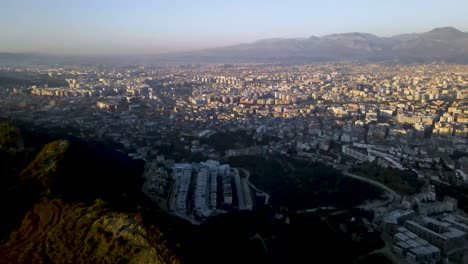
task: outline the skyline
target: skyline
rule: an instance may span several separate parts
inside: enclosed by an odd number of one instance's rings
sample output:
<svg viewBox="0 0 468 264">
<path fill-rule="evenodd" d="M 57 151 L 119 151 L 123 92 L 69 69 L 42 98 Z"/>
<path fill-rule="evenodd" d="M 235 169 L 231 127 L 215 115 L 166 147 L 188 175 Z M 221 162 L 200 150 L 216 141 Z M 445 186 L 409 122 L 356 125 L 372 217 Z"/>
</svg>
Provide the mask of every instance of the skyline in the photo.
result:
<svg viewBox="0 0 468 264">
<path fill-rule="evenodd" d="M 416 0 L 409 3 L 400 0 L 389 3 L 377 3 L 367 0 L 354 1 L 350 4 L 346 1 L 333 1 L 333 3 L 322 3 L 318 1 L 293 0 L 286 3 L 279 1 L 254 1 L 241 0 L 234 3 L 221 3 L 211 0 L 193 2 L 185 0 L 167 2 L 145 0 L 134 2 L 120 0 L 114 1 L 107 0 L 94 2 L 87 0 L 74 3 L 51 0 L 38 2 L 30 0 L 6 1 L 0 13 L 0 32 L 6 41 L 0 42 L 0 52 L 36 52 L 54 54 L 74 54 L 78 55 L 151 54 L 197 50 L 253 42 L 261 39 L 274 38 L 291 38 L 328 35 L 335 33 L 358 32 L 370 33 L 383 37 L 416 32 L 425 32 L 437 27 L 452 26 L 464 32 L 468 31 L 468 23 L 464 18 L 464 10 L 468 10 L 468 2 L 455 0 L 445 2 Z"/>
</svg>

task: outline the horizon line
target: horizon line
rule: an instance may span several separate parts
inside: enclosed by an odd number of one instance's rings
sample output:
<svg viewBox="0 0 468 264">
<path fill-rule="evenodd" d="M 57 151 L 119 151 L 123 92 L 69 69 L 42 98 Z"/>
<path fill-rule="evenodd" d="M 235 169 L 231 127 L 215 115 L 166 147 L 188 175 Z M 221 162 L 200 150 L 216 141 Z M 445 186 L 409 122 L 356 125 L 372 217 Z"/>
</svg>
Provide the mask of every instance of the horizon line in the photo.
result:
<svg viewBox="0 0 468 264">
<path fill-rule="evenodd" d="M 66 52 L 60 53 L 56 53 L 48 51 L 1 51 L 0 49 L 0 54 L 23 55 L 36 55 L 51 56 L 74 57 L 86 57 L 90 56 L 109 57 L 118 57 L 141 56 L 155 56 L 168 55 L 180 53 L 203 51 L 212 49 L 225 48 L 240 45 L 252 44 L 261 41 L 266 40 L 283 39 L 281 40 L 294 39 L 305 39 L 314 37 L 321 38 L 328 36 L 334 35 L 351 34 L 355 33 L 364 34 L 370 34 L 376 36 L 380 38 L 392 38 L 400 35 L 413 34 L 420 34 L 427 33 L 434 30 L 439 29 L 454 29 L 463 33 L 468 33 L 467 31 L 464 31 L 452 26 L 444 26 L 440 27 L 436 27 L 425 31 L 420 32 L 416 32 L 402 33 L 392 35 L 387 37 L 378 35 L 373 33 L 356 31 L 333 33 L 326 34 L 320 35 L 311 35 L 304 37 L 279 37 L 261 38 L 247 42 L 241 42 L 230 44 L 215 46 L 210 46 L 201 48 L 189 49 L 191 48 L 170 51 L 154 52 L 156 51 L 139 53 L 126 52 L 104 53 L 105 52 L 97 53 L 70 53 Z"/>
</svg>

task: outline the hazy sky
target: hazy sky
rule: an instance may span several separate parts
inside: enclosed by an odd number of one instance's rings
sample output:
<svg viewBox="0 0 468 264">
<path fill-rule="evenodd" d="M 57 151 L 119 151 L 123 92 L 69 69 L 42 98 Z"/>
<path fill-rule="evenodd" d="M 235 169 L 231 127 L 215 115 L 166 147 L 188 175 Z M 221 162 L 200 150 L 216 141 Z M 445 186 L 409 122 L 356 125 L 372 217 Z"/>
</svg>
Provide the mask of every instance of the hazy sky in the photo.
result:
<svg viewBox="0 0 468 264">
<path fill-rule="evenodd" d="M 277 37 L 307 37 L 313 35 L 319 36 L 332 33 L 353 32 L 367 32 L 382 36 L 390 36 L 395 34 L 427 31 L 436 27 L 453 26 L 463 31 L 468 31 L 468 0 L 344 0 L 189 0 L 10 0 L 0 0 L 0 52 L 22 52 L 27 51 L 68 54 L 158 53 L 172 51 L 189 50 L 255 41 L 259 39 Z"/>
</svg>

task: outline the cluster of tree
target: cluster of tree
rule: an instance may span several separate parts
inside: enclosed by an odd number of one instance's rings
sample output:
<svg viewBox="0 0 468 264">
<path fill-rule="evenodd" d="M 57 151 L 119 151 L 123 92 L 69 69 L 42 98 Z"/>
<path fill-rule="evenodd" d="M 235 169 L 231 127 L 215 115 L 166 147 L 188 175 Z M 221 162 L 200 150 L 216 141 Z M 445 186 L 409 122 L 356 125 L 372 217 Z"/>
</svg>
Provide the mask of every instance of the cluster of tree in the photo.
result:
<svg viewBox="0 0 468 264">
<path fill-rule="evenodd" d="M 247 134 L 247 132 L 243 131 L 229 132 L 222 132 L 216 133 L 212 135 L 208 138 L 202 138 L 200 141 L 201 144 L 208 144 L 212 146 L 215 150 L 223 152 L 229 149 L 234 149 L 243 148 L 249 146 L 255 145 L 255 141 L 253 140 L 252 135 Z"/>
<path fill-rule="evenodd" d="M 405 195 L 410 195 L 419 192 L 422 186 L 423 186 L 423 182 L 419 181 L 417 176 L 414 172 L 406 170 L 404 171 L 396 169 L 390 168 L 384 168 L 378 165 L 374 162 L 375 163 L 365 163 L 359 166 L 356 166 L 351 169 L 351 172 L 377 181 L 382 183 L 399 193 Z"/>
<path fill-rule="evenodd" d="M 25 73 L 21 73 L 4 71 L 0 71 L 0 87 L 26 87 L 34 85 L 42 86 L 47 85 L 50 87 L 63 87 L 68 85 L 64 77 L 52 77 L 46 74 Z"/>
<path fill-rule="evenodd" d="M 325 221 L 313 214 L 305 214 L 291 215 L 291 224 L 283 226 L 277 234 L 272 246 L 272 250 L 274 258 L 274 263 L 352 263 L 362 256 L 374 250 L 381 248 L 385 245 L 378 232 L 369 232 L 363 223 L 361 213 L 355 210 L 351 210 L 340 215 L 325 217 Z"/>
<path fill-rule="evenodd" d="M 263 207 L 253 212 L 241 212 L 219 215 L 208 220 L 200 226 L 190 226 L 182 225 L 176 230 L 172 229 L 170 237 L 178 232 L 177 242 L 184 244 L 177 251 L 183 257 L 183 263 L 310 263 L 352 263 L 360 257 L 385 245 L 377 232 L 369 232 L 363 223 L 362 218 L 372 219 L 373 215 L 359 210 L 351 210 L 335 216 L 326 216 L 314 214 L 304 214 L 286 213 L 290 220 L 289 225 L 275 219 L 277 210 L 270 207 Z M 152 216 L 156 222 L 162 218 Z"/>
<path fill-rule="evenodd" d="M 11 124 L 6 122 L 4 123 L 0 123 L 0 147 L 7 148 L 14 147 L 12 148 L 17 147 L 18 140 L 20 139 L 20 133 L 18 129 Z"/>
<path fill-rule="evenodd" d="M 281 157 L 279 158 L 254 156 L 256 157 L 239 157 L 231 158 L 228 162 L 233 166 L 243 167 L 251 172 L 251 176 L 250 181 L 256 186 L 271 195 L 271 203 L 275 206 L 284 206 L 295 210 L 312 208 L 320 206 L 332 206 L 342 208 L 347 208 L 361 204 L 366 200 L 378 198 L 381 193 L 380 190 L 366 183 L 360 182 L 343 176 L 337 171 L 330 167 L 320 163 L 312 163 L 291 158 Z"/>
<path fill-rule="evenodd" d="M 453 197 L 453 198 L 457 199 L 458 203 L 458 208 L 462 209 L 465 213 L 468 213 L 468 187 L 467 185 L 461 186 L 448 186 L 439 182 L 435 181 L 431 183 L 434 184 L 437 197 L 441 198 L 447 196 Z"/>
</svg>

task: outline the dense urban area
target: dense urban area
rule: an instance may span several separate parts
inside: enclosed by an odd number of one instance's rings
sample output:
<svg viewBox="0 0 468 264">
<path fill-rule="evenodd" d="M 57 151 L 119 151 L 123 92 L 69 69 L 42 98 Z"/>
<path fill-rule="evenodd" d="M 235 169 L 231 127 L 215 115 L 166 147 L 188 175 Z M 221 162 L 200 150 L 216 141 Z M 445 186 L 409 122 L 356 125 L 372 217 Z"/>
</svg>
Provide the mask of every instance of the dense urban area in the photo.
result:
<svg viewBox="0 0 468 264">
<path fill-rule="evenodd" d="M 239 211 L 254 211 L 262 206 L 270 205 L 280 208 L 273 217 L 284 225 L 291 223 L 287 213 L 301 214 L 318 212 L 325 215 L 339 215 L 351 207 L 372 212 L 373 217 L 360 219 L 368 231 L 380 234 L 384 244 L 371 254 L 381 254 L 394 263 L 452 263 L 468 261 L 468 156 L 468 65 L 407 65 L 355 64 L 342 62 L 305 65 L 278 65 L 270 64 L 158 66 L 142 65 L 127 67 L 90 66 L 46 67 L 0 67 L 0 118 L 17 125 L 78 138 L 82 140 L 102 142 L 133 159 L 145 161 L 142 192 L 166 212 L 197 225 L 214 216 Z M 343 196 L 339 201 L 328 196 L 327 189 L 346 189 L 346 185 L 372 189 L 367 196 L 347 190 L 339 191 Z M 345 178 L 339 187 L 326 185 L 336 174 Z M 309 175 L 327 175 L 321 181 L 309 179 Z M 358 221 L 354 216 L 349 221 Z"/>
</svg>

